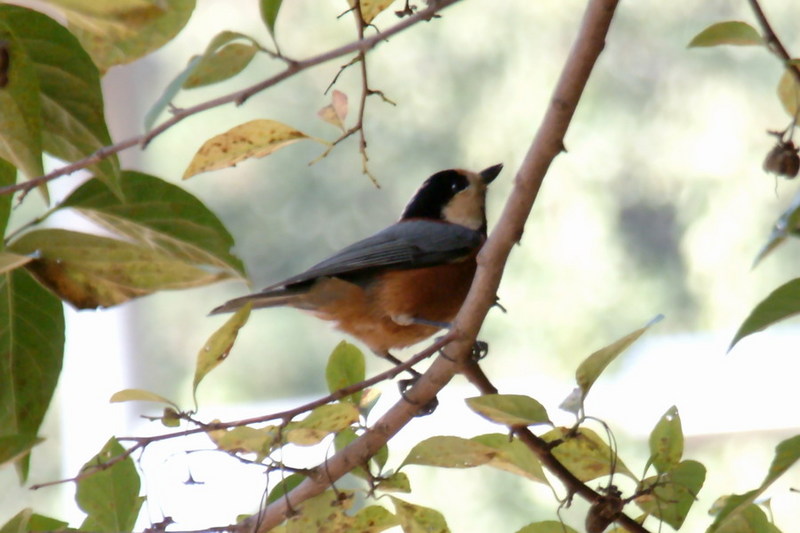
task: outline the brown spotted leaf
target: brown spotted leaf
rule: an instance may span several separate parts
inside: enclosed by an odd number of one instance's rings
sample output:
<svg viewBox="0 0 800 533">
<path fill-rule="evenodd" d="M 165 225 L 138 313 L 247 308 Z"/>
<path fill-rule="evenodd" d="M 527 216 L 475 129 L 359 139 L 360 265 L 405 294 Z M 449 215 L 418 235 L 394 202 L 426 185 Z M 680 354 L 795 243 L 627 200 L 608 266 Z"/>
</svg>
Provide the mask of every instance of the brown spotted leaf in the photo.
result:
<svg viewBox="0 0 800 533">
<path fill-rule="evenodd" d="M 324 141 L 312 137 L 292 127 L 274 120 L 264 119 L 257 119 L 237 126 L 223 133 L 213 137 L 204 143 L 195 155 L 183 175 L 183 180 L 200 173 L 229 167 L 249 158 L 258 158 L 266 156 L 288 145 L 303 139 L 315 140 L 324 144 Z"/>
</svg>

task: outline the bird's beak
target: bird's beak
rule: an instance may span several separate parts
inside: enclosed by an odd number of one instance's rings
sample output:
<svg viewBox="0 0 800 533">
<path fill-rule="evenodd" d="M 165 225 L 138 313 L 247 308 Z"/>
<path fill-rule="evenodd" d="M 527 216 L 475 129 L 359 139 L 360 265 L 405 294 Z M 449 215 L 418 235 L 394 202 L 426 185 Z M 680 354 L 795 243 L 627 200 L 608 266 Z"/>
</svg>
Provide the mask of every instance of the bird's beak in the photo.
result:
<svg viewBox="0 0 800 533">
<path fill-rule="evenodd" d="M 489 184 L 498 176 L 501 171 L 503 167 L 502 163 L 486 168 L 479 173 L 483 180 L 485 184 Z"/>
</svg>

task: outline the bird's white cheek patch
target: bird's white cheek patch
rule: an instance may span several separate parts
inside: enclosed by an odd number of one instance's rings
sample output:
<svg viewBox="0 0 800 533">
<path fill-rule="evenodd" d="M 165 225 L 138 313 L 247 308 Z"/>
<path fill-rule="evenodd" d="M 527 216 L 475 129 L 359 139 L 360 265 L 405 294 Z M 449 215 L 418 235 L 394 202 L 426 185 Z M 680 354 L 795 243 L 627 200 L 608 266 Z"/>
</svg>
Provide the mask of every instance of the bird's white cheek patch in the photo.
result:
<svg viewBox="0 0 800 533">
<path fill-rule="evenodd" d="M 484 207 L 485 190 L 481 190 L 475 187 L 471 187 L 461 192 L 453 198 L 447 206 L 443 209 L 442 213 L 446 221 L 464 226 L 474 230 L 480 229 L 484 223 Z"/>
</svg>

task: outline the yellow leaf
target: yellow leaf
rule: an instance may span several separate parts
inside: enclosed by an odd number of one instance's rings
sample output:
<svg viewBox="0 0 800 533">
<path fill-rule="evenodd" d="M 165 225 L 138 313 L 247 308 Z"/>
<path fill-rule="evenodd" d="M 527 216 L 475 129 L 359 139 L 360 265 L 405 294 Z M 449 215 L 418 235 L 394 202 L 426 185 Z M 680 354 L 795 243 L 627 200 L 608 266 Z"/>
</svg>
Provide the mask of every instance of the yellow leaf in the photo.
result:
<svg viewBox="0 0 800 533">
<path fill-rule="evenodd" d="M 370 24 L 375 17 L 381 12 L 390 6 L 394 0 L 360 0 L 361 12 L 362 18 L 366 24 Z M 355 7 L 355 0 L 349 0 L 351 7 Z"/>
<path fill-rule="evenodd" d="M 238 331 L 248 320 L 252 305 L 248 303 L 241 308 L 217 330 L 212 334 L 198 353 L 195 375 L 193 385 L 193 393 L 195 393 L 200 382 L 208 373 L 219 365 L 228 355 L 238 335 Z"/>
<path fill-rule="evenodd" d="M 199 173 L 230 167 L 248 158 L 258 158 L 266 156 L 290 144 L 303 139 L 315 140 L 324 144 L 324 141 L 311 137 L 302 132 L 282 123 L 273 120 L 263 119 L 257 119 L 240 125 L 210 139 L 203 144 L 191 161 L 183 176 L 184 180 Z"/>
<path fill-rule="evenodd" d="M 779 98 L 785 110 L 790 117 L 796 116 L 798 111 L 798 105 L 800 102 L 800 85 L 790 68 L 786 68 L 778 84 L 777 91 Z"/>
</svg>

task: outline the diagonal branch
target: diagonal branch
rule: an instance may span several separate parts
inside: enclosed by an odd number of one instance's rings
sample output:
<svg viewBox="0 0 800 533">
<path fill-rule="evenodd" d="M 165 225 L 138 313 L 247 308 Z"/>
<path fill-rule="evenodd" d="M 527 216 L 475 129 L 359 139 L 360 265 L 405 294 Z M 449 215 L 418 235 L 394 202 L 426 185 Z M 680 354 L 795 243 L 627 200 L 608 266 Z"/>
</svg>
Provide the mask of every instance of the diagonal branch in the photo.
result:
<svg viewBox="0 0 800 533">
<path fill-rule="evenodd" d="M 38 186 L 49 182 L 59 177 L 76 172 L 122 151 L 138 145 L 143 149 L 155 138 L 181 121 L 198 113 L 227 104 L 234 103 L 238 106 L 244 104 L 250 97 L 310 68 L 351 53 L 365 53 L 390 37 L 421 21 L 431 20 L 439 11 L 461 0 L 437 0 L 424 9 L 419 11 L 380 33 L 359 39 L 350 43 L 304 60 L 290 62 L 283 71 L 249 87 L 175 112 L 173 116 L 146 133 L 101 148 L 88 156 L 39 177 L 20 183 L 0 188 L 0 196 L 20 191 L 27 192 Z"/>
<path fill-rule="evenodd" d="M 777 36 L 759 4 L 758 0 L 749 0 L 750 5 L 764 33 L 767 48 L 783 61 L 785 67 L 791 71 L 798 83 L 800 83 L 800 67 L 791 63 L 792 58 Z"/>
<path fill-rule="evenodd" d="M 551 162 L 563 149 L 563 138 L 593 67 L 602 49 L 618 0 L 589 0 L 579 32 L 554 93 L 549 109 L 515 179 L 513 189 L 498 223 L 478 257 L 478 268 L 472 288 L 453 325 L 454 340 L 446 349 L 448 358 L 439 357 L 406 395 L 408 401 L 402 400 L 396 404 L 364 434 L 325 462 L 324 468 L 318 468 L 317 474 L 301 483 L 284 498 L 270 504 L 259 517 L 246 520 L 238 524 L 237 531 L 265 532 L 279 524 L 302 502 L 323 492 L 334 482 L 357 465 L 364 463 L 411 420 L 419 406 L 430 402 L 463 366 L 457 361 L 466 361 L 470 350 L 488 310 L 494 304 L 503 269 L 512 248 L 520 240 L 526 221 Z"/>
</svg>

